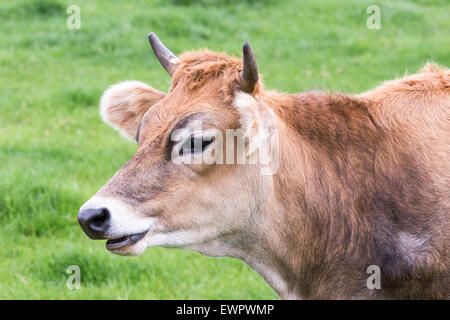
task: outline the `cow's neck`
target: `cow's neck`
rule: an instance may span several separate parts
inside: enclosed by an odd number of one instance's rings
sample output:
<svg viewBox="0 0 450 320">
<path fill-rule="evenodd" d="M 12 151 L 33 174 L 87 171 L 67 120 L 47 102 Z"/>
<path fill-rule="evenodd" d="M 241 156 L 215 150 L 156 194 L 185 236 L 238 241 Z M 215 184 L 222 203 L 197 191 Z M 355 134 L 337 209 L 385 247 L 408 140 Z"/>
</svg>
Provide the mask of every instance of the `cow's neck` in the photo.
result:
<svg viewBox="0 0 450 320">
<path fill-rule="evenodd" d="M 351 207 L 345 207 L 347 200 L 342 190 L 346 188 L 327 174 L 344 168 L 336 168 L 336 162 L 332 157 L 346 157 L 339 148 L 343 142 L 347 147 L 353 143 L 347 139 L 356 135 L 348 130 L 367 130 L 367 128 L 348 127 L 344 117 L 360 116 L 363 120 L 365 109 L 364 101 L 360 103 L 350 97 L 334 97 L 323 94 L 289 95 L 271 93 L 263 97 L 265 103 L 273 109 L 279 120 L 277 126 L 279 133 L 279 167 L 275 175 L 263 178 L 265 182 L 270 181 L 271 186 L 266 190 L 264 198 L 265 203 L 261 204 L 257 223 L 240 233 L 230 233 L 202 245 L 196 245 L 195 250 L 213 256 L 231 256 L 245 261 L 267 281 L 281 298 L 289 299 L 302 298 L 348 298 L 348 293 L 353 292 L 358 298 L 358 290 L 364 282 L 362 270 L 358 266 L 346 264 L 336 265 L 332 262 L 338 259 L 346 260 L 345 253 L 334 250 L 338 242 L 349 241 L 345 237 L 352 234 L 352 230 L 358 230 L 364 235 L 364 222 L 351 221 Z M 344 109 L 328 113 L 327 108 L 333 108 L 338 101 Z M 357 261 L 367 262 L 358 257 Z M 363 145 L 360 140 L 355 145 Z M 362 150 L 356 150 L 360 155 Z M 368 125 L 363 121 L 362 126 Z"/>
<path fill-rule="evenodd" d="M 339 157 L 338 143 L 343 143 L 336 131 L 349 129 L 337 127 L 343 124 L 333 118 L 333 114 L 326 116 L 326 110 L 320 118 L 321 108 L 328 108 L 337 101 L 328 102 L 326 95 L 314 94 L 310 96 L 282 95 L 270 95 L 265 102 L 272 107 L 280 118 L 279 132 L 280 136 L 280 166 L 277 173 L 273 178 L 274 189 L 273 198 L 268 205 L 267 219 L 260 232 L 260 237 L 251 251 L 246 253 L 244 260 L 263 276 L 266 280 L 282 298 L 304 298 L 325 297 L 332 291 L 335 297 L 347 298 L 348 287 L 340 291 L 335 288 L 345 282 L 347 286 L 358 287 L 363 280 L 361 271 L 355 266 L 346 266 L 345 270 L 327 260 L 346 257 L 333 257 L 332 242 L 340 240 L 347 230 L 338 230 L 333 224 L 337 222 L 349 228 L 364 229 L 349 222 L 349 215 L 342 215 L 352 208 L 343 208 L 334 211 L 335 206 L 341 206 L 346 200 L 342 198 L 335 199 L 336 203 L 331 203 L 337 190 L 331 190 L 333 184 L 330 177 L 325 175 L 329 166 L 333 166 L 333 159 L 321 155 L 332 153 Z M 347 112 L 364 112 L 364 105 L 347 106 Z M 348 103 L 357 103 L 348 97 Z"/>
</svg>

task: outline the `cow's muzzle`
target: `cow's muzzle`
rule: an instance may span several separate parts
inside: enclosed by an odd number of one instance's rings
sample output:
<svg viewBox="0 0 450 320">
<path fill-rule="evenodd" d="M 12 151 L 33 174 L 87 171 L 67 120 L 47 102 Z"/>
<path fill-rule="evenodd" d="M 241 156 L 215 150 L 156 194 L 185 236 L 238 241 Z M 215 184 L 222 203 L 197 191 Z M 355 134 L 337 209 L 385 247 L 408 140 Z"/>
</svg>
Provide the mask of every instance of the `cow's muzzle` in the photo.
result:
<svg viewBox="0 0 450 320">
<path fill-rule="evenodd" d="M 107 238 L 105 235 L 110 225 L 111 216 L 109 210 L 103 207 L 104 208 L 81 210 L 78 214 L 78 220 L 81 227 L 88 237 L 92 239 L 103 239 Z"/>
</svg>

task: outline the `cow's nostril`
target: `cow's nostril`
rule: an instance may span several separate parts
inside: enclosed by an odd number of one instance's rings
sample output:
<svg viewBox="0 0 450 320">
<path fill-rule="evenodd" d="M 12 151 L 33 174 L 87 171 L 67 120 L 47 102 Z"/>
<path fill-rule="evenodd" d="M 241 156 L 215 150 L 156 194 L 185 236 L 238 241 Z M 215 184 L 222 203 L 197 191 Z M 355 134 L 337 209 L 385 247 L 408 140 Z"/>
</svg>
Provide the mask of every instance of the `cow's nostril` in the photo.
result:
<svg viewBox="0 0 450 320">
<path fill-rule="evenodd" d="M 101 210 L 100 208 L 100 213 L 92 218 L 91 224 L 96 227 L 100 227 L 100 228 L 108 221 L 110 217 L 109 210 L 106 208 L 102 208 Z"/>
<path fill-rule="evenodd" d="M 95 239 L 104 239 L 110 223 L 110 211 L 106 208 L 100 208 L 96 209 L 91 209 L 80 211 L 78 215 L 78 220 L 83 230 L 90 238 Z"/>
</svg>

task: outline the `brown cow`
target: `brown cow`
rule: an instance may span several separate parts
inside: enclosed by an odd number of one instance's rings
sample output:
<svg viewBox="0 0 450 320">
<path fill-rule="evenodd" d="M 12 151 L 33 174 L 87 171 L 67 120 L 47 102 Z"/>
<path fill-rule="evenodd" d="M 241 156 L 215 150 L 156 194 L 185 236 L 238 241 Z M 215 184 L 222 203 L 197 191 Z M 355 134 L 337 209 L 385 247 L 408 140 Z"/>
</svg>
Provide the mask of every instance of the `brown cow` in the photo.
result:
<svg viewBox="0 0 450 320">
<path fill-rule="evenodd" d="M 244 260 L 268 282 L 282 299 L 411 299 L 420 298 L 449 299 L 450 289 L 450 70 L 429 64 L 417 74 L 388 82 L 373 90 L 356 96 L 318 92 L 287 94 L 264 90 L 258 75 L 256 60 L 249 44 L 244 44 L 243 60 L 208 51 L 187 52 L 176 58 L 153 33 L 148 37 L 158 59 L 173 78 L 169 92 L 165 94 L 137 81 L 125 82 L 110 87 L 101 98 L 101 112 L 103 119 L 128 137 L 136 137 L 138 148 L 136 153 L 80 210 L 78 218 L 85 233 L 93 239 L 107 239 L 106 248 L 113 253 L 126 255 L 142 253 L 147 247 L 156 246 L 184 248 L 213 256 L 229 256 Z M 248 161 L 265 143 L 276 147 L 277 152 L 271 152 L 269 167 L 273 169 L 272 174 L 262 174 L 261 163 L 208 162 L 201 157 L 206 152 L 216 155 L 232 154 L 231 160 L 243 155 Z M 224 134 L 229 142 L 244 138 L 245 148 L 226 149 L 217 136 L 211 137 L 210 130 Z M 175 163 L 173 154 L 185 159 L 200 159 L 200 161 Z M 267 139 L 266 130 L 276 130 L 277 140 Z M 224 133 L 231 129 L 242 132 L 230 137 Z M 173 133 L 181 131 L 187 134 L 176 140 Z M 195 130 L 194 122 L 202 122 L 202 131 Z"/>
</svg>

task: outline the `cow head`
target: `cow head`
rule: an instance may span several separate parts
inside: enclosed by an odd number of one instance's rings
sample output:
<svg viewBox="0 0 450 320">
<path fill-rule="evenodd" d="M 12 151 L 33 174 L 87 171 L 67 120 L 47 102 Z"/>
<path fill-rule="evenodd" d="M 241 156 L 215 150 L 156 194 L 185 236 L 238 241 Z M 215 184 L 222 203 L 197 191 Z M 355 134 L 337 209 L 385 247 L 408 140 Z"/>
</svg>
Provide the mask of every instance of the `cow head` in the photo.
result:
<svg viewBox="0 0 450 320">
<path fill-rule="evenodd" d="M 177 58 L 151 32 L 149 39 L 156 56 L 173 79 L 168 94 L 160 92 L 145 84 L 137 81 L 129 81 L 112 86 L 103 95 L 100 106 L 102 118 L 126 137 L 135 138 L 138 146 L 135 154 L 94 196 L 81 207 L 78 217 L 81 227 L 91 239 L 107 239 L 106 248 L 113 253 L 128 255 L 140 254 L 149 246 L 181 247 L 216 256 L 235 255 L 232 250 L 239 250 L 250 243 L 264 218 L 264 211 L 270 200 L 271 176 L 261 174 L 261 164 L 249 161 L 239 162 L 240 158 L 250 159 L 260 144 L 253 141 L 262 141 L 266 138 L 261 129 L 275 127 L 275 115 L 259 98 L 262 90 L 258 75 L 256 59 L 249 44 L 245 43 L 243 49 L 243 60 L 208 51 L 188 52 Z M 239 148 L 238 142 L 242 137 L 245 147 Z"/>
</svg>

